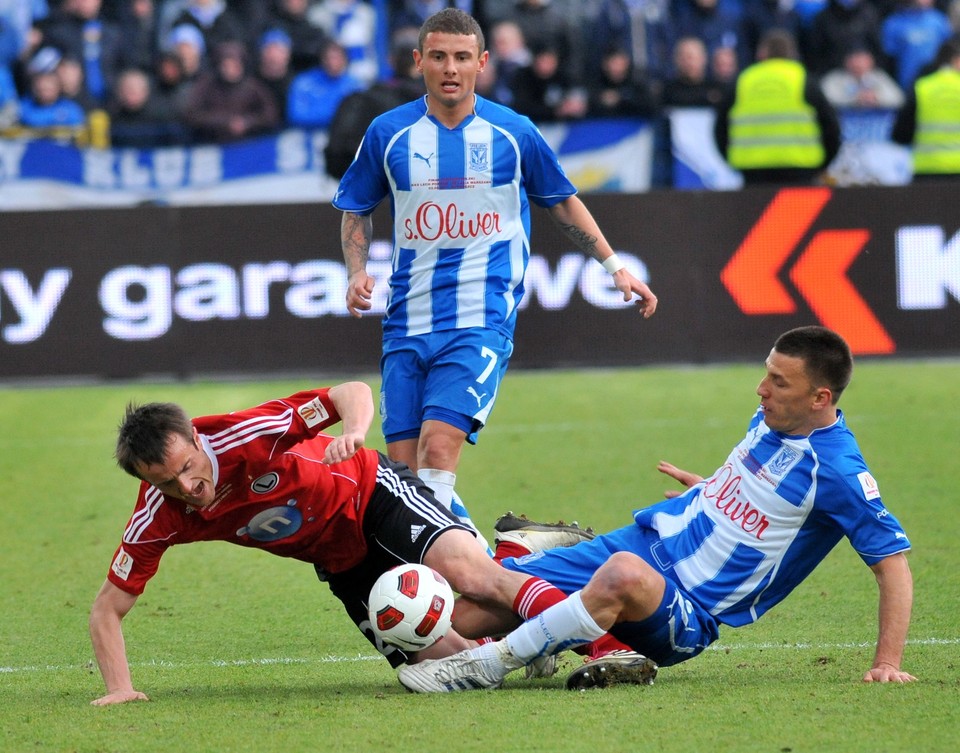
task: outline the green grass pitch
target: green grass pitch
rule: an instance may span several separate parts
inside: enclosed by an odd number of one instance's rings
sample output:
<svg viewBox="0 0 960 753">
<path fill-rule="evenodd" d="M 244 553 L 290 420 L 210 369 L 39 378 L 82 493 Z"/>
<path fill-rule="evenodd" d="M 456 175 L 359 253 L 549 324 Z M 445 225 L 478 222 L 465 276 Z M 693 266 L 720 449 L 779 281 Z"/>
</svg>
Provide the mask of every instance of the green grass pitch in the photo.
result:
<svg viewBox="0 0 960 753">
<path fill-rule="evenodd" d="M 655 685 L 573 693 L 563 690 L 563 678 L 575 662 L 568 658 L 556 679 L 529 681 L 513 674 L 502 691 L 442 696 L 407 695 L 305 564 L 218 542 L 174 548 L 124 626 L 135 685 L 152 701 L 100 709 L 88 703 L 103 692 L 86 630 L 87 614 L 131 510 L 136 486 L 111 461 L 114 430 L 127 400 L 175 400 L 193 414 L 226 411 L 339 378 L 258 382 L 140 384 L 0 389 L 0 502 L 4 526 L 0 555 L 0 749 L 6 752 L 298 751 L 605 751 L 816 753 L 837 751 L 955 753 L 960 741 L 960 592 L 956 470 L 960 435 L 960 362 L 905 362 L 864 360 L 841 403 L 888 504 L 910 534 L 916 594 L 912 628 L 904 666 L 921 680 L 906 686 L 863 685 L 860 678 L 871 662 L 876 629 L 876 584 L 845 540 L 790 598 L 752 627 L 722 630 L 720 643 L 695 661 L 662 671 Z M 654 470 L 660 458 L 696 472 L 712 472 L 740 436 L 756 403 L 754 389 L 762 374 L 760 355 L 755 366 L 510 373 L 479 446 L 465 449 L 457 486 L 476 520 L 490 532 L 495 517 L 508 509 L 541 519 L 571 518 L 603 531 L 627 523 L 631 509 L 658 500 L 671 481 Z M 376 425 L 369 445 L 383 447 Z"/>
</svg>

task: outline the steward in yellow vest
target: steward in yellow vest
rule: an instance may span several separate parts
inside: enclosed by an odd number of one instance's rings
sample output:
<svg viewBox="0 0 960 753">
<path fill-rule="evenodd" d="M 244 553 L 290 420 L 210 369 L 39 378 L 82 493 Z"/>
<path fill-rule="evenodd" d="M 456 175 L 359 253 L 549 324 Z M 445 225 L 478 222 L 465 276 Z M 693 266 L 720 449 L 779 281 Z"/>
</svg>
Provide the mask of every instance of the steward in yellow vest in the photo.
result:
<svg viewBox="0 0 960 753">
<path fill-rule="evenodd" d="M 913 148 L 913 160 L 914 180 L 946 178 L 956 178 L 960 173 L 960 41 L 952 39 L 942 44 L 936 60 L 940 64 L 933 72 L 919 77 L 897 117 L 891 136 L 894 141 Z"/>
<path fill-rule="evenodd" d="M 758 62 L 746 68 L 738 77 L 734 89 L 718 109 L 715 130 L 716 144 L 731 167 L 742 172 L 745 183 L 812 184 L 836 155 L 840 146 L 840 128 L 836 114 L 815 81 L 797 59 L 796 44 L 790 33 L 774 29 L 763 37 L 757 49 Z"/>
</svg>

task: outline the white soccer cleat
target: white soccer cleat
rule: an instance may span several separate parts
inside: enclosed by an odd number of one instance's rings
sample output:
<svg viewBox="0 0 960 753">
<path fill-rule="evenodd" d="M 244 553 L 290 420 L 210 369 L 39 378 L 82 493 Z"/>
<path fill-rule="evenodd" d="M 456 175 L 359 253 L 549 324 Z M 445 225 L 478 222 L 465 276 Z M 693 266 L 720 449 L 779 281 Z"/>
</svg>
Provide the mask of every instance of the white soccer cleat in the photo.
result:
<svg viewBox="0 0 960 753">
<path fill-rule="evenodd" d="M 566 525 L 562 520 L 557 523 L 540 523 L 529 520 L 525 515 L 516 516 L 511 511 L 497 519 L 494 527 L 495 533 L 495 544 L 502 542 L 509 542 L 520 546 L 532 553 L 554 548 L 572 546 L 583 541 L 591 540 L 596 537 L 592 528 L 581 529 L 576 521 Z"/>
<path fill-rule="evenodd" d="M 498 689 L 503 681 L 503 675 L 490 667 L 490 663 L 474 657 L 469 649 L 454 655 L 440 659 L 427 660 L 414 664 L 401 666 L 398 671 L 398 680 L 408 691 L 419 693 L 442 693 L 472 690 Z"/>
<path fill-rule="evenodd" d="M 659 667 L 655 662 L 634 651 L 622 650 L 614 650 L 595 657 L 591 657 L 569 675 L 565 685 L 569 690 L 584 690 L 592 688 L 603 688 L 618 684 L 653 685 Z"/>
<path fill-rule="evenodd" d="M 525 667 L 525 675 L 526 679 L 548 678 L 556 674 L 558 669 L 557 654 L 551 654 L 551 655 L 539 657 L 535 659 Z"/>
</svg>

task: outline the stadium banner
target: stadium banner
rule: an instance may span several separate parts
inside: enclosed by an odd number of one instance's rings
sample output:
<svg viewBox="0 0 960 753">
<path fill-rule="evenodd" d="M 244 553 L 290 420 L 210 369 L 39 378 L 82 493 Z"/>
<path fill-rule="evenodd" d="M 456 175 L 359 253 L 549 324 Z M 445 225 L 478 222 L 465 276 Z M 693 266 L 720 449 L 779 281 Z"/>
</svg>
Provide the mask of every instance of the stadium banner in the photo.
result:
<svg viewBox="0 0 960 753">
<path fill-rule="evenodd" d="M 632 273 L 648 281 L 661 300 L 656 316 L 644 321 L 620 296 L 599 264 L 576 249 L 541 209 L 533 212 L 533 245 L 512 365 L 517 368 L 613 366 L 714 362 L 760 362 L 778 333 L 795 326 L 820 322 L 843 333 L 860 357 L 960 356 L 960 229 L 949 184 L 905 187 L 747 189 L 737 192 L 657 192 L 645 194 L 595 194 L 584 199 Z M 0 232 L 5 240 L 0 263 L 0 379 L 174 377 L 261 374 L 375 373 L 380 355 L 380 326 L 390 268 L 389 209 L 378 210 L 368 269 L 377 280 L 372 313 L 357 321 L 343 307 L 347 279 L 339 244 L 340 213 L 324 202 L 240 207 L 148 207 L 61 212 L 0 212 Z"/>
<path fill-rule="evenodd" d="M 101 207 L 122 207 L 152 204 L 183 206 L 235 204 L 330 202 L 338 183 L 325 174 L 323 152 L 327 138 L 326 131 L 290 130 L 280 134 L 230 145 L 166 148 L 149 150 L 81 148 L 48 140 L 0 140 L 0 210 L 53 210 Z M 564 168 L 582 191 L 644 191 L 650 188 L 653 142 L 650 124 L 638 119 L 609 119 L 543 127 L 544 136 L 555 149 Z"/>
<path fill-rule="evenodd" d="M 826 171 L 826 182 L 836 186 L 905 185 L 910 183 L 912 170 L 910 150 L 889 140 L 896 111 L 883 109 L 843 109 L 838 112 L 842 135 L 842 148 Z M 742 188 L 743 177 L 727 164 L 716 147 L 713 132 L 715 116 L 711 108 L 674 108 L 668 114 L 670 129 L 674 187 L 683 190 L 729 190 Z"/>
</svg>

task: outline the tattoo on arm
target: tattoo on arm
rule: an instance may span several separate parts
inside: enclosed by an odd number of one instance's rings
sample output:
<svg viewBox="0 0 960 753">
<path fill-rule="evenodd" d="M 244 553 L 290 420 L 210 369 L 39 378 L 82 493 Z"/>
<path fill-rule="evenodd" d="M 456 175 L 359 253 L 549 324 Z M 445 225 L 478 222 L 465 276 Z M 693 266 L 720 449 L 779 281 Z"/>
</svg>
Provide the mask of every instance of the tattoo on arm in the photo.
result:
<svg viewBox="0 0 960 753">
<path fill-rule="evenodd" d="M 586 232 L 574 224 L 561 224 L 560 227 L 563 232 L 582 250 L 589 253 L 596 258 L 598 257 L 596 246 L 598 238 Z"/>
<path fill-rule="evenodd" d="M 367 262 L 372 230 L 369 219 L 352 213 L 344 213 L 341 230 L 341 243 L 348 274 L 352 274 L 365 268 Z"/>
</svg>

